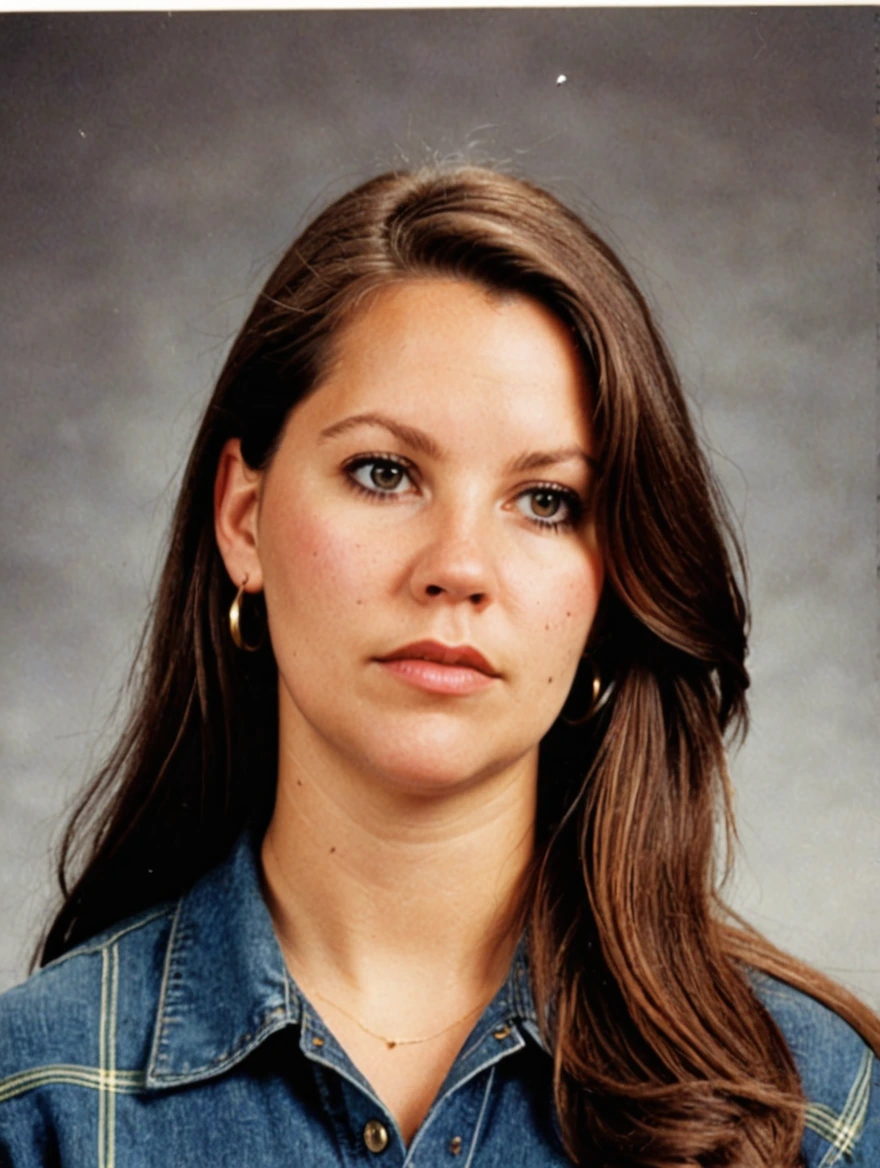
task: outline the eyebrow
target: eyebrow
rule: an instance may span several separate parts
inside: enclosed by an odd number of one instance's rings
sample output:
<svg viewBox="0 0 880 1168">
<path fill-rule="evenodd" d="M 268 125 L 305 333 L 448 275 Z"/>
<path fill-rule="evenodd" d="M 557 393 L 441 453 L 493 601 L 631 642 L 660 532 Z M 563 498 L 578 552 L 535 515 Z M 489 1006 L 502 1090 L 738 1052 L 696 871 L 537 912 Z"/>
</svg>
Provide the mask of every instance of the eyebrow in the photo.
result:
<svg viewBox="0 0 880 1168">
<path fill-rule="evenodd" d="M 321 443 L 360 426 L 377 426 L 385 429 L 411 448 L 439 460 L 444 458 L 445 452 L 435 439 L 419 428 L 404 424 L 382 413 L 370 412 L 350 416 L 322 430 L 319 436 Z M 539 469 L 565 462 L 579 460 L 595 469 L 597 461 L 580 446 L 572 445 L 546 451 L 526 452 L 512 459 L 506 467 L 507 474 Z"/>
<path fill-rule="evenodd" d="M 365 425 L 382 427 L 390 432 L 410 447 L 436 459 L 442 459 L 444 451 L 432 437 L 420 429 L 399 422 L 381 413 L 363 413 L 350 416 L 324 429 L 318 437 L 321 442 L 345 433 L 354 428 Z"/>
</svg>

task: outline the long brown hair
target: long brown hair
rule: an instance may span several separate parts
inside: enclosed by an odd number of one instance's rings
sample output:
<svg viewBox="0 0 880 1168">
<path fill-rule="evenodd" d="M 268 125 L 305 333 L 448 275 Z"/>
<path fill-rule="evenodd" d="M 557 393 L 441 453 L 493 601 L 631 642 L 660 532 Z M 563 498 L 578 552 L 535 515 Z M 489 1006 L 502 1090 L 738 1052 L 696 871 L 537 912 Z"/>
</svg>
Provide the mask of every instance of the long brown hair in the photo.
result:
<svg viewBox="0 0 880 1168">
<path fill-rule="evenodd" d="M 880 1044 L 874 1017 L 851 996 L 730 921 L 718 899 L 713 845 L 718 816 L 733 831 L 723 738 L 745 724 L 747 609 L 737 580 L 742 563 L 665 347 L 640 292 L 614 254 L 573 212 L 533 185 L 486 169 L 458 167 L 379 176 L 331 205 L 295 242 L 273 272 L 229 354 L 188 463 L 154 611 L 142 647 L 139 697 L 127 729 L 70 822 L 58 866 L 64 901 L 42 947 L 44 963 L 126 915 L 179 894 L 226 853 L 247 817 L 270 814 L 277 764 L 277 675 L 270 644 L 252 655 L 233 648 L 226 618 L 233 592 L 214 539 L 212 496 L 218 457 L 226 439 L 237 435 L 251 467 L 267 466 L 289 411 L 318 385 L 339 330 L 370 291 L 391 281 L 434 274 L 470 279 L 494 291 L 523 293 L 547 305 L 576 336 L 592 391 L 600 459 L 596 504 L 608 579 L 589 645 L 592 664 L 614 689 L 599 715 L 581 725 L 560 718 L 541 745 L 537 855 L 530 888 L 529 933 L 535 992 L 555 1055 L 555 1094 L 565 1146 L 574 1162 L 640 1166 L 796 1164 L 804 1115 L 797 1071 L 779 1031 L 751 990 L 743 968 L 748 963 L 782 976 L 826 1002 Z"/>
</svg>

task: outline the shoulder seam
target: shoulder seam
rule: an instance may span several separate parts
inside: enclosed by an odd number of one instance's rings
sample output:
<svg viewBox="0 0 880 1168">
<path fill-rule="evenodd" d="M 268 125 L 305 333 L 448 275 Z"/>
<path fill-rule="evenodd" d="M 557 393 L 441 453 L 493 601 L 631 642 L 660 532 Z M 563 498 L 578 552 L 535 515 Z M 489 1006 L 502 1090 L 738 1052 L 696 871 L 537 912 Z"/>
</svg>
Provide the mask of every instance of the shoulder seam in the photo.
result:
<svg viewBox="0 0 880 1168">
<path fill-rule="evenodd" d="M 122 938 L 164 916 L 172 916 L 174 911 L 174 905 L 165 905 L 129 923 L 99 942 L 87 941 L 66 953 L 60 956 L 37 972 L 43 972 L 57 967 L 71 959 L 78 956 L 90 956 L 101 953 L 108 949 Z"/>
</svg>

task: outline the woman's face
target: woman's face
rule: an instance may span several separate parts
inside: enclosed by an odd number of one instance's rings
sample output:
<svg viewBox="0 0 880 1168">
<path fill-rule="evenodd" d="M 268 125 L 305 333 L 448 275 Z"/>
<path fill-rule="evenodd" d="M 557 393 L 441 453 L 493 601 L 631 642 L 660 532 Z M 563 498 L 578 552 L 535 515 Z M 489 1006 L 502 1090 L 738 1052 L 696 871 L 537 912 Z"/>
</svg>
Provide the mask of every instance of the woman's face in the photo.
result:
<svg viewBox="0 0 880 1168">
<path fill-rule="evenodd" d="M 321 386 L 291 413 L 269 469 L 260 477 L 238 464 L 235 475 L 253 478 L 252 544 L 243 560 L 226 561 L 236 582 L 247 572 L 250 590 L 263 586 L 279 674 L 282 750 L 349 768 L 400 788 L 427 793 L 536 764 L 538 743 L 556 718 L 570 686 L 596 610 L 604 574 L 591 515 L 593 436 L 588 418 L 588 392 L 575 347 L 565 327 L 542 306 L 522 296 L 492 297 L 472 282 L 436 278 L 397 284 L 379 291 L 338 338 L 335 361 Z"/>
</svg>

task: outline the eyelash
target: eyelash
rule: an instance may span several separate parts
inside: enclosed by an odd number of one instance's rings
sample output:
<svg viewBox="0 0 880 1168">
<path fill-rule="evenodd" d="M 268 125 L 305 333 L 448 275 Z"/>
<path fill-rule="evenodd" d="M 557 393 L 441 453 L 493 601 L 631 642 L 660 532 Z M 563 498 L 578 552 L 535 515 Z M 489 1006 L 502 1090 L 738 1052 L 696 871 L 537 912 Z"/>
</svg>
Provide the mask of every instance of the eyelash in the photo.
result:
<svg viewBox="0 0 880 1168">
<path fill-rule="evenodd" d="M 523 514 L 524 519 L 543 531 L 557 533 L 575 528 L 584 514 L 584 502 L 576 492 L 551 482 L 534 484 L 519 494 L 517 500 L 541 493 L 554 496 L 559 499 L 565 509 L 565 517 L 561 519 L 542 519 L 537 516 Z M 366 486 L 354 477 L 356 472 L 366 467 L 392 467 L 401 471 L 414 482 L 414 466 L 399 456 L 367 454 L 357 457 L 344 465 L 343 469 L 348 483 L 353 490 L 375 502 L 390 502 L 405 493 Z"/>
</svg>

